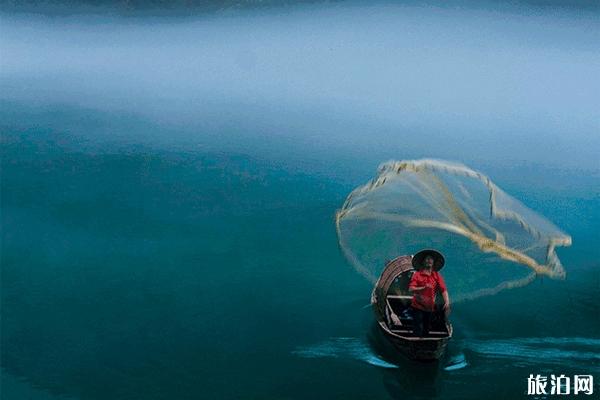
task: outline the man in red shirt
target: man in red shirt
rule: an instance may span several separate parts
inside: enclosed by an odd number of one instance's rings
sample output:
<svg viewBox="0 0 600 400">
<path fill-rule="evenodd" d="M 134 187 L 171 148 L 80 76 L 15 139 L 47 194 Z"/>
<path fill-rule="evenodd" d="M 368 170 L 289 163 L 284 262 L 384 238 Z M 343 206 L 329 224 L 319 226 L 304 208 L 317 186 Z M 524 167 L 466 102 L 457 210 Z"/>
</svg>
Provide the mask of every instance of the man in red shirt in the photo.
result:
<svg viewBox="0 0 600 400">
<path fill-rule="evenodd" d="M 409 284 L 409 290 L 413 295 L 411 306 L 413 312 L 414 330 L 415 335 L 421 337 L 428 334 L 431 321 L 435 308 L 436 292 L 441 292 L 444 302 L 444 309 L 446 317 L 450 311 L 450 302 L 448 292 L 444 280 L 438 271 L 444 266 L 444 258 L 440 253 L 434 250 L 423 250 L 414 256 L 412 262 L 416 271 L 413 275 Z"/>
</svg>

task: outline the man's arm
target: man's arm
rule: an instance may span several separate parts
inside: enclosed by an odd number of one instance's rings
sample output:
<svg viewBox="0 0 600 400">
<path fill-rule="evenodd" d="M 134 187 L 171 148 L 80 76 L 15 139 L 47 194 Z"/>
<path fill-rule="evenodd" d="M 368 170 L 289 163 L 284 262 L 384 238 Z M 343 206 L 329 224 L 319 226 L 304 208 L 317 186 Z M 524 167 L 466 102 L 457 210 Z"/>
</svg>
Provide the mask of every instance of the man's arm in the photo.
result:
<svg viewBox="0 0 600 400">
<path fill-rule="evenodd" d="M 448 313 L 450 312 L 450 301 L 449 296 L 445 282 L 441 274 L 440 274 L 436 272 L 436 277 L 438 284 L 439 289 L 442 294 L 442 296 L 444 301 L 444 305 L 443 307 L 447 314 Z"/>
<path fill-rule="evenodd" d="M 444 300 L 444 310 L 448 311 L 446 312 L 449 313 L 450 311 L 450 302 L 449 295 L 447 290 L 444 290 L 442 294 L 442 296 Z"/>
</svg>

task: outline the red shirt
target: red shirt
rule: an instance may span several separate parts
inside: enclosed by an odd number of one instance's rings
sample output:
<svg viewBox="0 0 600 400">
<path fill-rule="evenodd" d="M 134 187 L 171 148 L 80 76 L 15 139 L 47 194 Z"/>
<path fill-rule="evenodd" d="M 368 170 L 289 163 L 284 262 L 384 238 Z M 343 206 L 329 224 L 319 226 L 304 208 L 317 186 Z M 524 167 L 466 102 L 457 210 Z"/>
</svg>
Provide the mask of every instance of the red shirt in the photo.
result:
<svg viewBox="0 0 600 400">
<path fill-rule="evenodd" d="M 417 287 L 429 286 L 422 290 L 414 292 L 411 304 L 413 308 L 417 308 L 424 311 L 433 312 L 435 308 L 435 303 L 436 291 L 438 290 L 442 293 L 447 290 L 445 283 L 441 275 L 436 271 L 431 271 L 430 275 L 423 271 L 416 271 L 413 275 L 409 284 L 409 289 Z"/>
</svg>

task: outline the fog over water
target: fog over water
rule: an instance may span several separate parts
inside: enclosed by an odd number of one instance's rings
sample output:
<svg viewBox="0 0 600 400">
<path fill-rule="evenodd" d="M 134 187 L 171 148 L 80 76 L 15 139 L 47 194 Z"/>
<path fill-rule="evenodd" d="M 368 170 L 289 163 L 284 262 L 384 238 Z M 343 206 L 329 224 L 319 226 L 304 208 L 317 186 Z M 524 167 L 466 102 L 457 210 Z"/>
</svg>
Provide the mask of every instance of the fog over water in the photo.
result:
<svg viewBox="0 0 600 400">
<path fill-rule="evenodd" d="M 518 8 L 479 10 L 393 5 L 338 4 L 226 12 L 187 18 L 123 18 L 104 16 L 43 17 L 36 15 L 3 15 L 1 46 L 2 55 L 1 79 L 2 99 L 34 106 L 62 105 L 138 115 L 154 123 L 165 124 L 202 142 L 217 138 L 222 142 L 271 148 L 270 140 L 332 151 L 355 152 L 365 148 L 387 157 L 401 152 L 482 161 L 491 159 L 508 163 L 520 160 L 585 169 L 599 169 L 594 155 L 600 146 L 600 80 L 597 72 L 600 68 L 600 25 L 598 15 L 586 11 Z M 425 134 L 431 146 L 425 150 L 420 142 Z"/>
</svg>

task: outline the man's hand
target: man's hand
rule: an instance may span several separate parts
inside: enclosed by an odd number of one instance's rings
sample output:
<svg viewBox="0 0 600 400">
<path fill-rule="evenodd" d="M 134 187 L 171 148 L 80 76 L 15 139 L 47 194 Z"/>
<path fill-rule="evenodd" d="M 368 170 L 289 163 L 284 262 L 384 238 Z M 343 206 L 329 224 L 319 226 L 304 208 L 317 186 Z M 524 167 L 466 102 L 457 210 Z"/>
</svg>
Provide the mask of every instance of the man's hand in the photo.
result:
<svg viewBox="0 0 600 400">
<path fill-rule="evenodd" d="M 447 291 L 445 290 L 442 294 L 444 301 L 444 310 L 446 318 L 447 318 L 450 313 L 451 309 L 450 305 L 450 301 L 449 296 Z"/>
<path fill-rule="evenodd" d="M 449 303 L 445 303 L 443 307 L 443 309 L 445 313 L 446 317 L 450 314 L 451 310 L 451 307 Z"/>
</svg>

